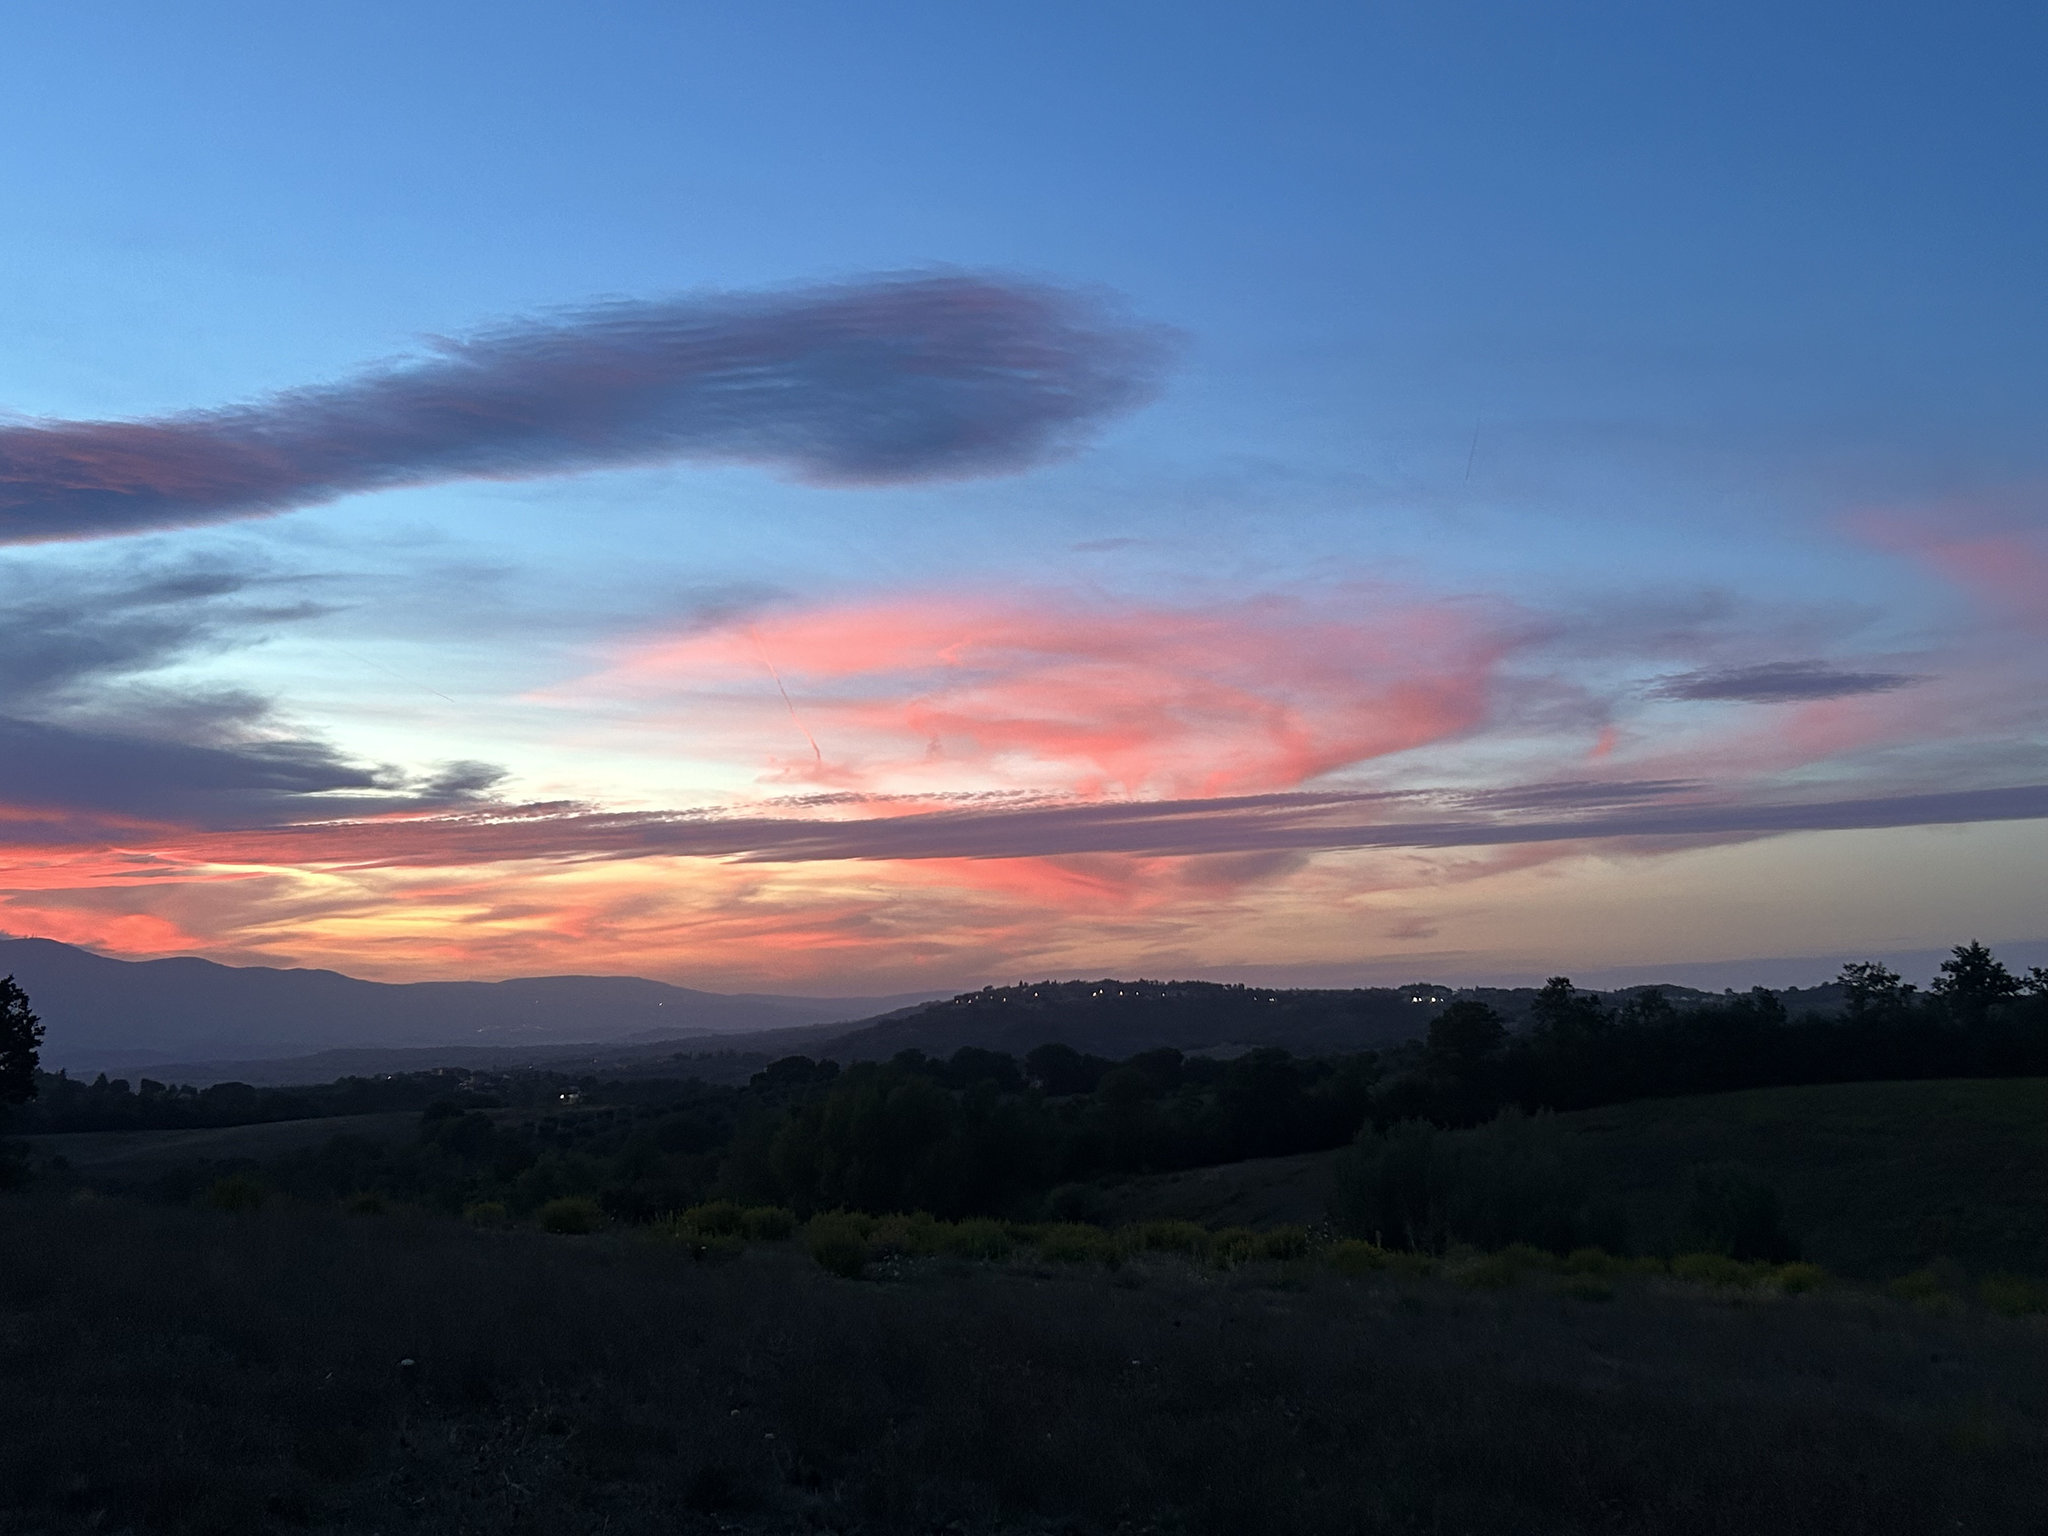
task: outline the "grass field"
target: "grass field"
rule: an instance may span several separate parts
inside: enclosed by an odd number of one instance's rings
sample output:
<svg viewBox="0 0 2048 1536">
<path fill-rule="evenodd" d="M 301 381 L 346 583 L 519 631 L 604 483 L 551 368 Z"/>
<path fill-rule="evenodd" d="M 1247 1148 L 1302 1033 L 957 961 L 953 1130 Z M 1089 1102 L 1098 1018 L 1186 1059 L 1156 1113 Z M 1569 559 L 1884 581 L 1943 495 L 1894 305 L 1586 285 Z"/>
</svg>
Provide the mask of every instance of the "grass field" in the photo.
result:
<svg viewBox="0 0 2048 1536">
<path fill-rule="evenodd" d="M 37 1162 L 58 1158 L 83 1176 L 118 1180 L 145 1180 L 175 1167 L 195 1163 L 241 1163 L 320 1146 L 333 1136 L 344 1134 L 383 1140 L 415 1137 L 421 1120 L 417 1112 L 395 1112 L 272 1122 L 242 1126 L 49 1134 L 18 1138 Z"/>
<path fill-rule="evenodd" d="M 30 1192 L 0 1199 L 0 1530 L 364 1533 L 751 1531 L 1127 1533 L 1552 1532 L 2041 1533 L 2048 1474 L 2048 1322 L 1969 1309 L 1929 1310 L 1866 1291 L 1726 1292 L 1640 1275 L 1593 1287 L 1554 1274 L 1476 1285 L 1391 1271 L 1349 1280 L 1311 1262 L 1209 1269 L 1166 1258 L 1123 1264 L 894 1262 L 866 1281 L 831 1277 L 788 1240 L 708 1263 L 637 1231 L 571 1238 L 275 1204 L 243 1214 Z"/>
<path fill-rule="evenodd" d="M 1973 1273 L 2007 1270 L 2048 1277 L 2048 1079 L 1988 1079 L 1822 1085 L 1648 1101 L 1558 1116 L 1568 1155 L 1596 1191 L 1617 1195 L 1630 1211 L 1632 1232 L 1652 1247 L 1681 1204 L 1688 1171 L 1699 1164 L 1738 1163 L 1778 1189 L 1789 1227 L 1809 1257 L 1842 1275 L 1881 1280 L 1945 1259 Z M 1316 1154 L 1134 1180 L 1110 1190 L 1110 1207 L 1119 1221 L 1178 1217 L 1216 1225 L 1314 1221 L 1327 1210 L 1335 1154 Z"/>
</svg>

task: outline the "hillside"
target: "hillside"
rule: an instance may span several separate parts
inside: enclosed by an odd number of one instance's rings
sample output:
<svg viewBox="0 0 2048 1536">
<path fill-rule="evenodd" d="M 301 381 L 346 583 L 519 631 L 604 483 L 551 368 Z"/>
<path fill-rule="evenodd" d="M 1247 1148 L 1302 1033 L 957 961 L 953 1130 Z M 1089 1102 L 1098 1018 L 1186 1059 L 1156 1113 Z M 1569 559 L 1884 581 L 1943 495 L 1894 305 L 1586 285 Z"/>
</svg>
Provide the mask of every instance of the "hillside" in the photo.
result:
<svg viewBox="0 0 2048 1536">
<path fill-rule="evenodd" d="M 941 1058 L 966 1045 L 1020 1055 L 1052 1042 L 1115 1060 L 1162 1046 L 1189 1052 L 1222 1047 L 1278 1046 L 1302 1054 L 1354 1051 L 1419 1036 L 1451 989 L 1433 987 L 1309 990 L 1251 988 L 1198 981 L 1162 982 L 1103 979 L 993 987 L 926 1004 L 823 1043 L 819 1053 L 841 1060 L 882 1060 L 910 1048 Z"/>
<path fill-rule="evenodd" d="M 1788 1227 L 1810 1258 L 1844 1275 L 1882 1279 L 1942 1259 L 1978 1273 L 2004 1268 L 2034 1275 L 2048 1274 L 2048 1078 L 1864 1083 L 1769 1089 L 1626 1104 L 1556 1116 L 1568 1156 L 1595 1192 L 1621 1200 L 1637 1238 L 1653 1243 L 1679 1203 L 1689 1170 L 1701 1164 L 1737 1164 L 1778 1190 Z M 1327 1212 L 1338 1152 L 1250 1162 L 1131 1180 L 1109 1190 L 1114 1219 L 1182 1218 L 1208 1223 L 1313 1221 Z"/>
</svg>

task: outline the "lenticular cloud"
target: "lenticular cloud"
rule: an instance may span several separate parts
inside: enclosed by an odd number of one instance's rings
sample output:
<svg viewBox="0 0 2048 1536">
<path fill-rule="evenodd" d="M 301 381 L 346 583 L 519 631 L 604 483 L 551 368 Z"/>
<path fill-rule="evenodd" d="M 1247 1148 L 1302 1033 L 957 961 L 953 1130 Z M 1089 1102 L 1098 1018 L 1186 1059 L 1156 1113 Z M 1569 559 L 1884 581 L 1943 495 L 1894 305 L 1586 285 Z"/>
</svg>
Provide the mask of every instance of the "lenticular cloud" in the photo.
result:
<svg viewBox="0 0 2048 1536">
<path fill-rule="evenodd" d="M 1056 288 L 964 275 L 919 275 L 763 294 L 613 303 L 433 344 L 429 356 L 344 382 L 289 391 L 258 402 L 137 421 L 34 421 L 0 426 L 0 543 L 97 537 L 262 515 L 366 491 L 468 478 L 516 479 L 681 460 L 754 463 L 812 483 L 875 485 L 1013 472 L 1071 448 L 1090 427 L 1148 395 L 1164 352 L 1161 332 L 1125 321 L 1098 301 Z"/>
</svg>

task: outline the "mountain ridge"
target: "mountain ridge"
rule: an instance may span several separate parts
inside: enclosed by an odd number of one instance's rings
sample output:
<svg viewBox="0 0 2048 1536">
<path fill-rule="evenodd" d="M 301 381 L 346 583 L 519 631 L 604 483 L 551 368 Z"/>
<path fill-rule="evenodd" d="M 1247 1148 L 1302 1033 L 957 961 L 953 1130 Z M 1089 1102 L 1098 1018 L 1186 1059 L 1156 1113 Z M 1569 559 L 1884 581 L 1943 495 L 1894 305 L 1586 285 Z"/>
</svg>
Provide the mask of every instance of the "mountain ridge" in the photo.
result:
<svg viewBox="0 0 2048 1536">
<path fill-rule="evenodd" d="M 618 1042 L 745 1036 L 795 1027 L 857 1023 L 940 994 L 825 997 L 713 993 L 637 977 L 569 975 L 486 981 L 374 982 L 319 968 L 239 967 L 191 956 L 136 961 L 117 959 L 47 938 L 0 938 L 0 974 L 15 974 L 47 1027 L 43 1057 L 49 1069 L 97 1070 L 110 1064 L 139 1069 L 158 1062 L 276 1059 L 369 1048 L 576 1046 Z"/>
</svg>

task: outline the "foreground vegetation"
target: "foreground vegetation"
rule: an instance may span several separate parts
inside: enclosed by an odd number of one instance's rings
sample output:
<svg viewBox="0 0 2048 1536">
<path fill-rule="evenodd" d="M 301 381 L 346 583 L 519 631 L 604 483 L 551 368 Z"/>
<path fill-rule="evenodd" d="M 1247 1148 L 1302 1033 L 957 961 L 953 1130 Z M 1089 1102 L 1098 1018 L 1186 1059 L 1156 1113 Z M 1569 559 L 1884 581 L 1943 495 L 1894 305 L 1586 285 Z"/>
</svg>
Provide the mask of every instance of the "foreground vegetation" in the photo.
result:
<svg viewBox="0 0 2048 1536">
<path fill-rule="evenodd" d="M 1007 1254 L 970 1259 L 975 1224 L 862 1223 L 862 1280 L 842 1279 L 813 1257 L 832 1234 L 725 1207 L 659 1227 L 566 1236 L 268 1201 L 240 1212 L 43 1194 L 0 1198 L 0 1407 L 11 1430 L 0 1442 L 6 1531 L 636 1532 L 681 1530 L 1347 1532 L 1366 1530 L 2037 1532 L 2048 1459 L 2048 1332 L 1972 1302 L 1915 1303 L 1754 1270 L 1751 1285 L 1593 1260 L 1560 1265 L 1524 1254 L 1404 1263 L 1287 1234 L 1233 1260 L 1221 1251 L 1246 1238 L 1129 1233 L 1119 1254 L 1059 1262 L 1060 1231 L 1010 1234 Z"/>
</svg>

